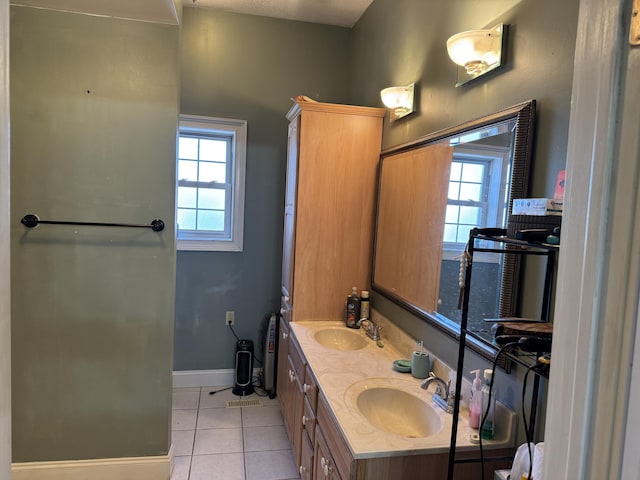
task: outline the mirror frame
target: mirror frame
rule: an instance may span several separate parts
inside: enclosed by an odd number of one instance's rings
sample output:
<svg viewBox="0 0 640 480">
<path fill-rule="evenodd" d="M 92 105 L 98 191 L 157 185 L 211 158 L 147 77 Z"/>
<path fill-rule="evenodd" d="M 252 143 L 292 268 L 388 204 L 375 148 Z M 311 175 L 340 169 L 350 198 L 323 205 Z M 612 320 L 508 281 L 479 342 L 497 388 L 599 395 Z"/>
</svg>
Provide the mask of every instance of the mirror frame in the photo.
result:
<svg viewBox="0 0 640 480">
<path fill-rule="evenodd" d="M 476 129 L 511 120 L 515 120 L 514 142 L 508 203 L 507 223 L 504 227 L 508 229 L 514 199 L 528 197 L 529 175 L 532 153 L 536 105 L 536 100 L 528 100 L 492 114 L 472 120 L 456 126 L 443 129 L 421 137 L 413 141 L 394 146 L 382 151 L 378 167 L 378 196 L 375 225 L 371 281 L 372 289 L 420 318 L 428 322 L 456 339 L 460 337 L 460 328 L 459 324 L 443 316 L 426 311 L 376 282 L 375 277 L 380 189 L 382 185 L 382 164 L 385 157 L 425 147 L 450 137 L 458 136 Z M 499 317 L 514 316 L 518 304 L 520 260 L 517 255 L 505 255 L 500 292 Z M 496 349 L 475 335 L 467 338 L 467 344 L 479 353 L 492 359 Z"/>
</svg>

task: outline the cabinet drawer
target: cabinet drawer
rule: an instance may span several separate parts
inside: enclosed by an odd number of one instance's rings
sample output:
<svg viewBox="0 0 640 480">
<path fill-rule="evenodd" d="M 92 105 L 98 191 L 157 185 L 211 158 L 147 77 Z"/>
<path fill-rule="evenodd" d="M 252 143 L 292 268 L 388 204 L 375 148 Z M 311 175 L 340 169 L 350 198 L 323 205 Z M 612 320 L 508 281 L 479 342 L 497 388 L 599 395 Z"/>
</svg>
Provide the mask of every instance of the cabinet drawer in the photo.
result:
<svg viewBox="0 0 640 480">
<path fill-rule="evenodd" d="M 296 376 L 299 380 L 301 385 L 304 383 L 305 367 L 306 367 L 304 357 L 296 340 L 294 336 L 291 336 L 289 346 L 289 356 L 294 368 L 294 372 Z"/>
<path fill-rule="evenodd" d="M 308 398 L 306 398 L 304 404 L 304 408 L 302 421 L 303 427 L 312 443 L 314 442 L 315 434 L 316 417 L 315 412 L 311 406 Z"/>
<path fill-rule="evenodd" d="M 318 388 L 315 378 L 310 367 L 308 365 L 306 366 L 305 379 L 303 385 L 303 391 L 306 397 L 309 401 L 311 409 L 315 412 L 317 408 Z"/>
</svg>

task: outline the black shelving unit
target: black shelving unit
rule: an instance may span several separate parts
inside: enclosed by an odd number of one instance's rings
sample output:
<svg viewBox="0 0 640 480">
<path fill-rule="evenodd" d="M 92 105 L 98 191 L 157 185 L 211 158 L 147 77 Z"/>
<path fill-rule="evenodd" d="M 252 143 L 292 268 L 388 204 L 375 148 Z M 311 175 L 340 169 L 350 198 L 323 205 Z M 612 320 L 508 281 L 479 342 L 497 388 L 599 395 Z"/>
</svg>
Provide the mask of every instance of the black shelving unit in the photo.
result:
<svg viewBox="0 0 640 480">
<path fill-rule="evenodd" d="M 463 293 L 457 371 L 455 390 L 455 398 L 449 455 L 448 474 L 448 480 L 453 480 L 455 464 L 460 463 L 479 462 L 481 458 L 473 459 L 456 459 L 457 427 L 459 418 L 464 361 L 467 346 L 469 303 L 473 264 L 473 255 L 477 252 L 487 252 L 507 255 L 526 256 L 546 256 L 545 277 L 542 296 L 540 321 L 549 322 L 551 313 L 553 284 L 555 277 L 555 267 L 559 246 L 543 243 L 527 242 L 506 237 L 482 234 L 480 229 L 471 229 L 467 250 L 470 261 L 465 272 L 465 287 Z M 532 432 L 535 425 L 540 384 L 541 379 L 547 377 L 549 369 L 539 369 L 533 368 L 538 356 L 530 354 L 522 355 L 506 350 L 502 353 L 508 360 L 531 370 L 534 374 L 533 388 L 531 395 L 531 411 L 529 417 L 529 425 Z M 473 336 L 478 340 L 497 350 L 499 346 L 479 337 Z M 477 245 L 480 240 L 495 246 L 491 248 Z M 484 460 L 505 460 L 505 458 L 488 457 Z M 506 235 L 506 230 L 500 234 Z"/>
</svg>

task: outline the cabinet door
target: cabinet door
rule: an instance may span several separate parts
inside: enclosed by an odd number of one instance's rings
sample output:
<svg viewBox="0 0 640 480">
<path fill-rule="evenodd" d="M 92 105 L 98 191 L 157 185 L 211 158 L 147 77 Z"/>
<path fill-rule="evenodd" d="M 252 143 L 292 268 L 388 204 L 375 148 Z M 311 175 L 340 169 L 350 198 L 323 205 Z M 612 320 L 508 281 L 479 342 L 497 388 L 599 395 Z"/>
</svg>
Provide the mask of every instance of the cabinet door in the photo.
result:
<svg viewBox="0 0 640 480">
<path fill-rule="evenodd" d="M 293 305 L 293 281 L 295 230 L 295 212 L 298 162 L 299 134 L 299 125 L 300 117 L 298 116 L 291 121 L 289 125 L 288 136 L 288 143 L 285 198 L 284 230 L 283 243 L 282 272 L 282 282 L 281 289 L 285 302 L 290 305 Z"/>
<path fill-rule="evenodd" d="M 317 480 L 342 480 L 334 464 L 334 462 L 322 432 L 321 428 L 317 425 L 316 429 L 315 440 L 314 479 Z"/>
<path fill-rule="evenodd" d="M 300 480 L 313 480 L 313 473 L 314 453 L 313 446 L 311 441 L 307 435 L 303 434 L 302 439 L 301 462 L 299 469 Z"/>
<path fill-rule="evenodd" d="M 291 396 L 292 400 L 292 405 L 290 409 L 293 413 L 292 434 L 292 447 L 294 460 L 298 468 L 301 464 L 301 455 L 303 431 L 304 398 L 302 387 L 302 381 L 296 376 Z"/>
<path fill-rule="evenodd" d="M 285 320 L 283 318 L 279 323 L 278 355 L 277 366 L 276 389 L 277 395 L 281 408 L 283 416 L 286 418 L 286 413 L 288 405 L 288 399 L 287 394 L 290 383 L 289 378 L 288 351 L 289 353 L 289 328 Z"/>
</svg>

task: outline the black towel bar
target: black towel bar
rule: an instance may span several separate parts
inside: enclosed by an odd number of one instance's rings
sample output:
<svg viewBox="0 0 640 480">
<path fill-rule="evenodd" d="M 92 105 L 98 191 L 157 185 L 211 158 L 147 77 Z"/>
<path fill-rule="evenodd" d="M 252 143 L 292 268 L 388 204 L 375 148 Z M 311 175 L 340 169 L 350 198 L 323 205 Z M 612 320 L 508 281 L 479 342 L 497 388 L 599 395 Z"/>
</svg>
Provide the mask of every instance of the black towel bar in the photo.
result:
<svg viewBox="0 0 640 480">
<path fill-rule="evenodd" d="M 151 228 L 154 232 L 159 232 L 163 230 L 165 226 L 164 222 L 160 219 L 155 219 L 149 224 L 133 224 L 115 223 L 93 222 L 63 221 L 41 220 L 37 215 L 31 214 L 27 214 L 21 219 L 21 223 L 26 227 L 33 228 L 40 224 L 76 225 L 85 226 L 102 226 L 121 227 L 144 228 Z"/>
</svg>

